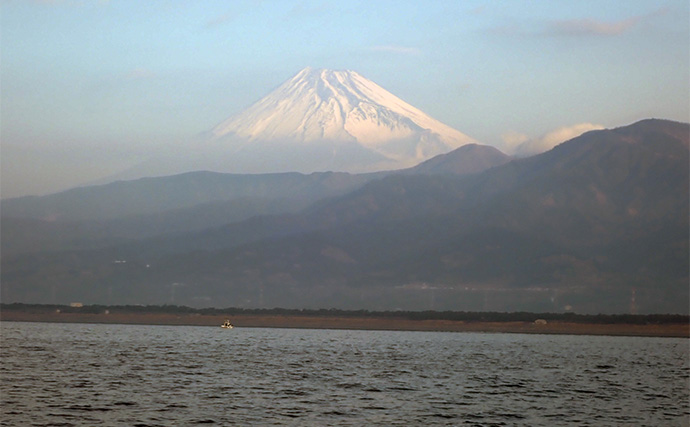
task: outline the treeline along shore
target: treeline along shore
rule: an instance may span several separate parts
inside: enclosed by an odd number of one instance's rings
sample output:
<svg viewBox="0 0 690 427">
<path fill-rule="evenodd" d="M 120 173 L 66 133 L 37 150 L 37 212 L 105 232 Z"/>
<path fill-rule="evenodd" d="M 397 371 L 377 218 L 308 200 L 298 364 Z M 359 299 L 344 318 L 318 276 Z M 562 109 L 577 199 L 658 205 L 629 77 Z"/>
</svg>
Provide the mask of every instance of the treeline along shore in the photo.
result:
<svg viewBox="0 0 690 427">
<path fill-rule="evenodd" d="M 227 318 L 237 327 L 266 327 L 334 329 L 389 330 L 475 332 L 558 334 L 639 336 L 680 337 L 690 338 L 690 316 L 669 314 L 631 315 L 626 314 L 610 315 L 587 315 L 571 313 L 484 312 L 428 311 L 385 311 L 318 309 L 280 309 L 206 308 L 200 309 L 171 305 L 148 306 L 58 305 L 14 304 L 0 304 L 0 320 L 7 321 L 175 325 L 218 326 Z"/>
</svg>

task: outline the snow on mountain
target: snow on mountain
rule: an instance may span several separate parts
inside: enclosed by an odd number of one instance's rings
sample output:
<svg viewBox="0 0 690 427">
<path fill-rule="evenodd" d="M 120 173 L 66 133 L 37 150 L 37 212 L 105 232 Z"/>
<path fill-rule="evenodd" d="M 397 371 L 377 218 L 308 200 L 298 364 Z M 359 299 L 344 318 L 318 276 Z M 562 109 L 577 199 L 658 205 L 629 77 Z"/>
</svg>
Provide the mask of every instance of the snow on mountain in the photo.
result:
<svg viewBox="0 0 690 427">
<path fill-rule="evenodd" d="M 289 156 L 281 158 L 285 163 L 309 157 L 309 163 L 290 168 L 283 165 L 284 169 L 301 170 L 305 168 L 343 170 L 354 172 L 411 166 L 439 154 L 445 153 L 466 144 L 475 142 L 472 138 L 430 117 L 354 71 L 337 71 L 307 67 L 244 111 L 222 122 L 211 131 L 211 141 L 218 147 L 224 147 L 234 152 L 240 158 L 252 152 L 251 158 L 261 158 L 260 152 L 277 151 Z M 266 158 L 267 166 L 276 169 L 277 165 Z"/>
</svg>

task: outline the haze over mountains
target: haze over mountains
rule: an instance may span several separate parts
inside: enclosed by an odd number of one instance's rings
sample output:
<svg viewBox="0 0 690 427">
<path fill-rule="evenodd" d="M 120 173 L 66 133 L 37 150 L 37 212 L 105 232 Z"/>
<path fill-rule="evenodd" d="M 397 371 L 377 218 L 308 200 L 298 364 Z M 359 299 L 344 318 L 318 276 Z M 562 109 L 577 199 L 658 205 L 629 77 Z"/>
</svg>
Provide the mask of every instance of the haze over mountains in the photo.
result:
<svg viewBox="0 0 690 427">
<path fill-rule="evenodd" d="M 576 311 L 582 313 L 661 312 L 688 313 L 688 240 L 689 124 L 649 119 L 622 128 L 589 132 L 542 154 L 524 159 L 511 159 L 489 146 L 465 145 L 409 169 L 369 174 L 329 173 L 306 174 L 231 175 L 203 172 L 77 189 L 49 196 L 4 200 L 2 204 L 2 302 L 168 303 L 205 306 L 389 309 Z M 216 129 L 221 142 L 229 129 L 241 130 L 230 120 Z M 427 147 L 461 145 L 446 141 L 438 131 L 438 140 Z M 414 143 L 423 146 L 429 140 L 421 138 Z"/>
</svg>

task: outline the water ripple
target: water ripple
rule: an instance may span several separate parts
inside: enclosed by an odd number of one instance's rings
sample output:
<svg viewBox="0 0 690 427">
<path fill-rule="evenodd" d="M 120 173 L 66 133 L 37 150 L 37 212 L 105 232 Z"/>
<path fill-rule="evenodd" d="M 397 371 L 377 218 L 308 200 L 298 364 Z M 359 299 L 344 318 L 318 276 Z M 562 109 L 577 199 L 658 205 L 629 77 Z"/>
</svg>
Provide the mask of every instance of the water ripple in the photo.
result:
<svg viewBox="0 0 690 427">
<path fill-rule="evenodd" d="M 688 425 L 690 418 L 690 397 L 687 386 L 689 375 L 687 339 L 547 336 L 523 335 L 268 329 L 235 329 L 229 333 L 218 328 L 117 325 L 36 324 L 4 322 L 2 328 L 0 378 L 0 426 L 28 425 L 45 426 L 104 425 L 162 426 L 173 425 L 443 425 L 513 425 L 536 426 L 581 425 Z"/>
</svg>

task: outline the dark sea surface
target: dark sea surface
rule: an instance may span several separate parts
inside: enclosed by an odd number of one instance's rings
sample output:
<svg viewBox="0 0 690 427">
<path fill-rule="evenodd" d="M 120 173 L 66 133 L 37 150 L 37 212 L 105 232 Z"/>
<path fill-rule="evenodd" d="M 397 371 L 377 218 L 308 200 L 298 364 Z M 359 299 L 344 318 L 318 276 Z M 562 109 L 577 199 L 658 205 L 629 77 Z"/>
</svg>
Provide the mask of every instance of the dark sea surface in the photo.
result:
<svg viewBox="0 0 690 427">
<path fill-rule="evenodd" d="M 25 323 L 1 322 L 0 426 L 88 426 L 107 425 L 140 426 L 240 425 L 358 426 L 369 425 L 519 425 L 532 426 L 585 425 L 687 426 L 690 421 L 689 366 L 689 344 L 688 339 L 585 336 L 236 328 L 231 330 L 211 327 Z"/>
</svg>

